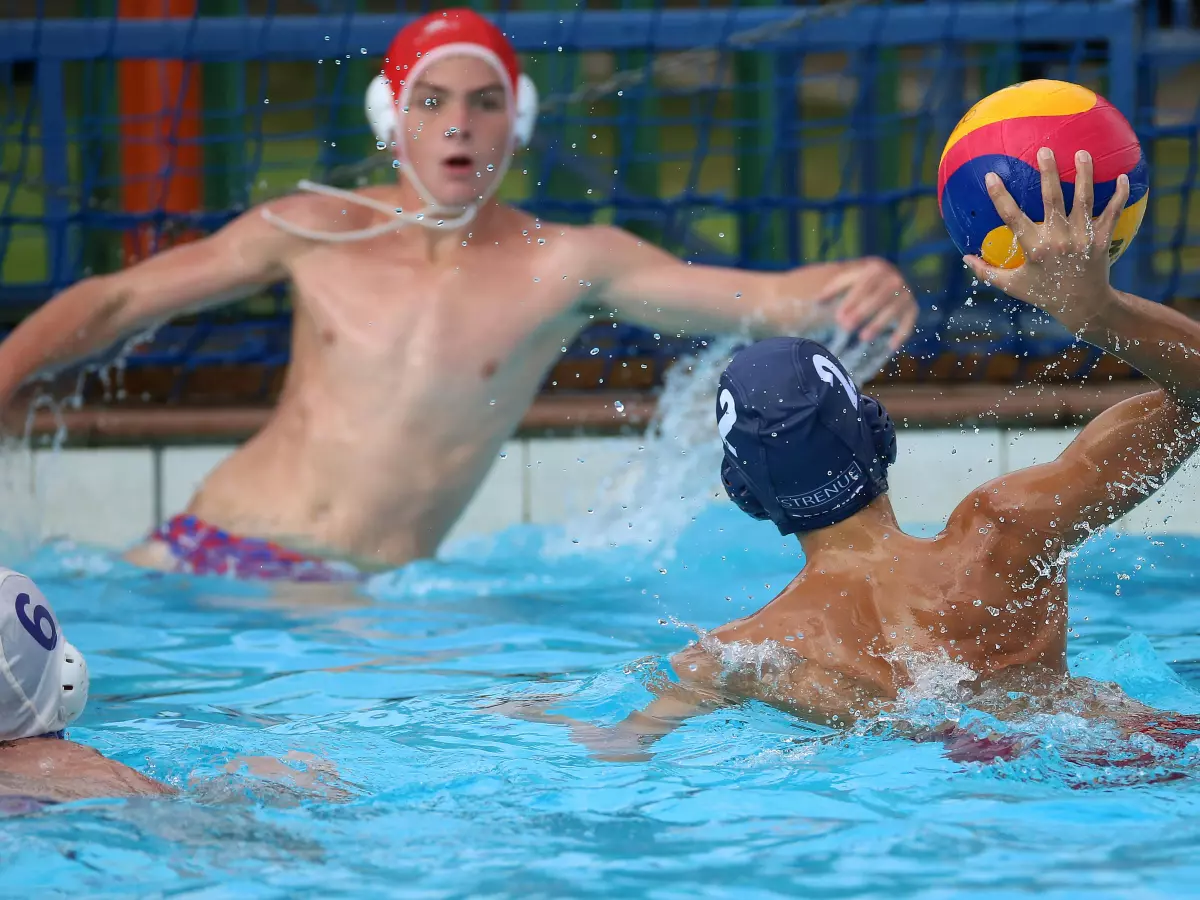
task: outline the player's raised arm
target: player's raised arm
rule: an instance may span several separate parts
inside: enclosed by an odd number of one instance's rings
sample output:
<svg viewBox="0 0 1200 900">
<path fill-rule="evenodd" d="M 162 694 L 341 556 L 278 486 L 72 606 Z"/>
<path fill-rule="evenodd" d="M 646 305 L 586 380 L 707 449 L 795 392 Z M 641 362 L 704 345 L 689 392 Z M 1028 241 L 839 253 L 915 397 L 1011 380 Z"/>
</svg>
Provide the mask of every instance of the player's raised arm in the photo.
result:
<svg viewBox="0 0 1200 900">
<path fill-rule="evenodd" d="M 1115 223 L 1128 197 L 1128 179 L 1122 174 L 1113 198 L 1099 218 L 1089 218 L 1093 203 L 1092 163 L 1089 154 L 1077 153 L 1076 195 L 1071 216 L 1067 216 L 1054 155 L 1045 149 L 1039 155 L 1046 223 L 1035 224 L 1021 211 L 995 174 L 988 177 L 988 191 L 1000 215 L 1013 231 L 1024 250 L 1026 262 L 1017 269 L 996 269 L 971 256 L 966 259 L 976 274 L 1015 297 L 1043 309 L 1087 341 L 1121 358 L 1158 384 L 1161 389 L 1118 403 L 1091 422 L 1056 461 L 998 478 L 968 498 L 968 503 L 988 504 L 1013 529 L 1023 531 L 1038 548 L 1068 548 L 1083 541 L 1090 530 L 1116 520 L 1154 493 L 1200 444 L 1200 324 L 1176 311 L 1113 289 L 1109 283 L 1109 247 Z"/>
<path fill-rule="evenodd" d="M 7 404 L 23 381 L 44 371 L 66 365 L 104 350 L 123 338 L 179 314 L 240 299 L 286 276 L 286 252 L 297 241 L 266 222 L 256 208 L 205 239 L 164 251 L 120 272 L 87 278 L 58 294 L 25 319 L 0 346 L 0 409 Z M 292 205 L 294 198 L 284 198 L 279 205 Z"/>
<path fill-rule="evenodd" d="M 897 349 L 911 333 L 916 323 L 917 305 L 900 272 L 884 260 L 871 258 L 808 265 L 786 272 L 762 272 L 686 263 L 664 250 L 619 228 L 599 226 L 586 230 L 585 244 L 594 290 L 588 300 L 597 312 L 612 313 L 629 322 L 690 335 L 730 332 L 747 324 L 755 336 L 805 334 L 831 318 L 848 332 L 857 332 L 868 342 L 892 326 L 892 346 Z"/>
</svg>

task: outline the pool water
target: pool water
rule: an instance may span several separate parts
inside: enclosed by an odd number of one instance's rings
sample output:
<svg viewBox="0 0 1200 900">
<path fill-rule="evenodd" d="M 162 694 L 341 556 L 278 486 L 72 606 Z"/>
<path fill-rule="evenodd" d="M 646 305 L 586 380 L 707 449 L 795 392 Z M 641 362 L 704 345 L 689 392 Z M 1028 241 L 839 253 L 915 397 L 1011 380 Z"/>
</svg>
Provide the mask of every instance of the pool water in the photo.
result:
<svg viewBox="0 0 1200 900">
<path fill-rule="evenodd" d="M 84 896 L 239 896 L 742 897 L 1069 896 L 1176 896 L 1196 884 L 1200 815 L 1200 759 L 1196 751 L 1122 742 L 1064 711 L 1042 711 L 1022 723 L 985 723 L 990 729 L 1036 733 L 1041 742 L 1011 761 L 956 763 L 939 744 L 915 743 L 869 726 L 839 736 L 756 702 L 696 718 L 658 744 L 647 762 L 597 761 L 559 725 L 498 715 L 488 707 L 516 699 L 557 694 L 571 716 L 596 724 L 613 723 L 648 699 L 645 683 L 694 633 L 755 609 L 785 585 L 801 563 L 798 546 L 722 503 L 701 509 L 664 552 L 578 545 L 567 530 L 526 527 L 452 547 L 442 557 L 375 578 L 365 592 L 315 596 L 214 579 L 146 575 L 87 548 L 50 545 L 22 564 L 55 604 L 69 638 L 89 657 L 92 702 L 70 737 L 183 790 L 180 799 L 82 802 L 9 817 L 0 824 L 0 896 L 62 891 Z M 1194 624 L 1200 549 L 1191 538 L 1096 536 L 1072 564 L 1072 667 L 1078 673 L 1116 682 L 1145 703 L 1200 713 L 1200 637 Z M 913 716 L 970 718 L 971 713 L 933 695 L 912 698 Z"/>
</svg>

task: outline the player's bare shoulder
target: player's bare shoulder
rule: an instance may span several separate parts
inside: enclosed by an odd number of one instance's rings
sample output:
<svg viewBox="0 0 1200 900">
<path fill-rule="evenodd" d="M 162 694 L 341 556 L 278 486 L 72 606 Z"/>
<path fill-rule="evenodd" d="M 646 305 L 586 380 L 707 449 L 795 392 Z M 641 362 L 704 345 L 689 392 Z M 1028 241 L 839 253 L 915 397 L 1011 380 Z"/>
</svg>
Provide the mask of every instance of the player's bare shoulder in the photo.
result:
<svg viewBox="0 0 1200 900">
<path fill-rule="evenodd" d="M 642 239 L 618 227 L 607 225 L 583 225 L 577 226 L 555 223 L 539 223 L 536 240 L 552 251 L 543 258 L 552 262 L 561 279 L 571 283 L 575 303 L 583 303 L 598 292 L 615 273 L 638 265 L 643 257 L 639 250 L 643 245 Z M 653 247 L 650 252 L 662 252 Z"/>
<path fill-rule="evenodd" d="M 249 214 L 297 250 L 332 245 L 328 238 L 367 229 L 387 220 L 385 210 L 391 209 L 395 201 L 395 188 L 386 186 L 367 186 L 351 192 L 364 199 L 367 203 L 349 202 L 345 199 L 314 191 L 299 191 L 261 203 Z M 315 237 L 305 237 L 303 232 L 310 232 Z M 319 234 L 324 240 L 314 239 Z"/>
<path fill-rule="evenodd" d="M 547 308 L 567 315 L 574 310 L 580 297 L 589 292 L 594 270 L 595 248 L 589 240 L 590 228 L 543 220 L 511 207 L 502 206 L 488 219 L 486 229 L 468 229 L 467 240 L 492 272 L 508 272 L 524 298 L 540 297 Z"/>
</svg>

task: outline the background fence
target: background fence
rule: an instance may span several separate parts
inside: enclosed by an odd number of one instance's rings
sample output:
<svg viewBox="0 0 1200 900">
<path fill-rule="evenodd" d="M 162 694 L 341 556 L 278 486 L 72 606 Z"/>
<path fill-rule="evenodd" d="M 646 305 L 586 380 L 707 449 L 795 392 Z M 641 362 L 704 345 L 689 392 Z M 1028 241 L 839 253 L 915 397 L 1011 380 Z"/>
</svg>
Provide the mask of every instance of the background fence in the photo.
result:
<svg viewBox="0 0 1200 900">
<path fill-rule="evenodd" d="M 617 223 L 696 261 L 772 269 L 873 253 L 896 261 L 918 289 L 923 312 L 919 331 L 886 376 L 898 380 L 1066 378 L 1088 370 L 1124 378 L 1131 373 L 1096 354 L 1021 304 L 973 291 L 937 212 L 936 163 L 953 123 L 980 96 L 1016 81 L 1042 76 L 1077 81 L 1101 91 L 1135 124 L 1151 164 L 1151 202 L 1140 235 L 1114 270 L 1118 283 L 1163 302 L 1200 297 L 1200 21 L 1194 0 L 1145 4 L 1129 0 L 881 2 L 680 7 L 670 0 L 559 6 L 533 0 L 517 5 L 479 5 L 509 33 L 546 99 L 535 145 L 514 164 L 500 196 L 549 219 Z M 76 0 L 59 4 L 10 2 L 0 31 L 0 313 L 9 325 L 56 291 L 89 273 L 110 271 L 161 246 L 215 229 L 251 204 L 286 192 L 303 176 L 349 185 L 395 177 L 363 119 L 362 95 L 393 32 L 420 12 L 397 12 L 370 1 L 286 5 L 279 0 Z M 128 358 L 124 374 L 132 401 L 259 402 L 271 399 L 288 358 L 287 292 L 283 285 L 263 297 L 167 328 Z M 688 348 L 630 328 L 607 328 L 586 335 L 547 381 L 547 387 L 653 387 L 669 360 Z"/>
</svg>

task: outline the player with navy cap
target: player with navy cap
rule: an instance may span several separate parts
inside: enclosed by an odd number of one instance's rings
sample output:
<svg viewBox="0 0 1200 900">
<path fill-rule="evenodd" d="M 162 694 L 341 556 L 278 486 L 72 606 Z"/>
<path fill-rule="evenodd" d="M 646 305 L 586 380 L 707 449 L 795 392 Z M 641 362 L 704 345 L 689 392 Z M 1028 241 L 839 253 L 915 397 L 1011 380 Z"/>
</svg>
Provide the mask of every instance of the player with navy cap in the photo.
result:
<svg viewBox="0 0 1200 900">
<path fill-rule="evenodd" d="M 757 519 L 772 520 L 784 536 L 829 527 L 855 514 L 887 491 L 887 467 L 896 459 L 896 433 L 888 414 L 874 398 L 860 393 L 851 376 L 828 349 L 808 339 L 779 337 L 758 342 L 736 355 L 721 377 L 718 396 L 718 426 L 725 449 L 721 475 L 729 495 L 743 511 Z"/>
<path fill-rule="evenodd" d="M 1040 155 L 1048 222 L 1033 224 L 1018 209 L 997 178 L 988 183 L 997 210 L 1021 241 L 1027 262 L 1016 270 L 997 270 L 972 257 L 964 261 L 983 279 L 1051 314 L 1083 339 L 1125 360 L 1159 387 L 1117 404 L 1094 419 L 1056 460 L 996 478 L 972 491 L 954 509 L 941 533 L 929 540 L 908 535 L 899 528 L 887 492 L 887 472 L 897 453 L 895 429 L 880 403 L 860 393 L 835 356 L 810 340 L 770 338 L 737 352 L 720 379 L 716 416 L 724 451 L 722 474 L 727 493 L 744 512 L 798 538 L 806 561 L 796 578 L 763 610 L 716 629 L 671 660 L 681 682 L 664 685 L 655 701 L 613 730 L 581 725 L 577 738 L 609 752 L 632 734 L 642 745 L 707 707 L 749 697 L 770 702 L 822 723 L 840 725 L 879 710 L 913 682 L 909 664 L 922 657 L 951 661 L 970 669 L 972 687 L 1000 686 L 1000 704 L 1009 695 L 1003 685 L 1020 682 L 1022 692 L 1067 688 L 1067 566 L 1071 551 L 1095 531 L 1144 502 L 1200 445 L 1200 324 L 1176 311 L 1110 287 L 1107 244 L 1129 189 L 1124 175 L 1104 213 L 1092 220 L 1091 158 L 1077 155 L 1076 203 L 1067 216 L 1053 156 Z M 1170 743 L 1191 741 L 1197 721 L 1159 713 L 1109 691 L 1105 706 L 1090 713 Z M 736 662 L 751 657 L 757 664 L 740 669 Z"/>
<path fill-rule="evenodd" d="M 0 566 L 0 812 L 23 811 L 47 802 L 96 797 L 173 793 L 170 789 L 82 745 L 66 740 L 65 729 L 81 715 L 88 701 L 89 677 L 84 656 L 66 640 L 53 609 L 34 582 L 22 574 Z"/>
</svg>

